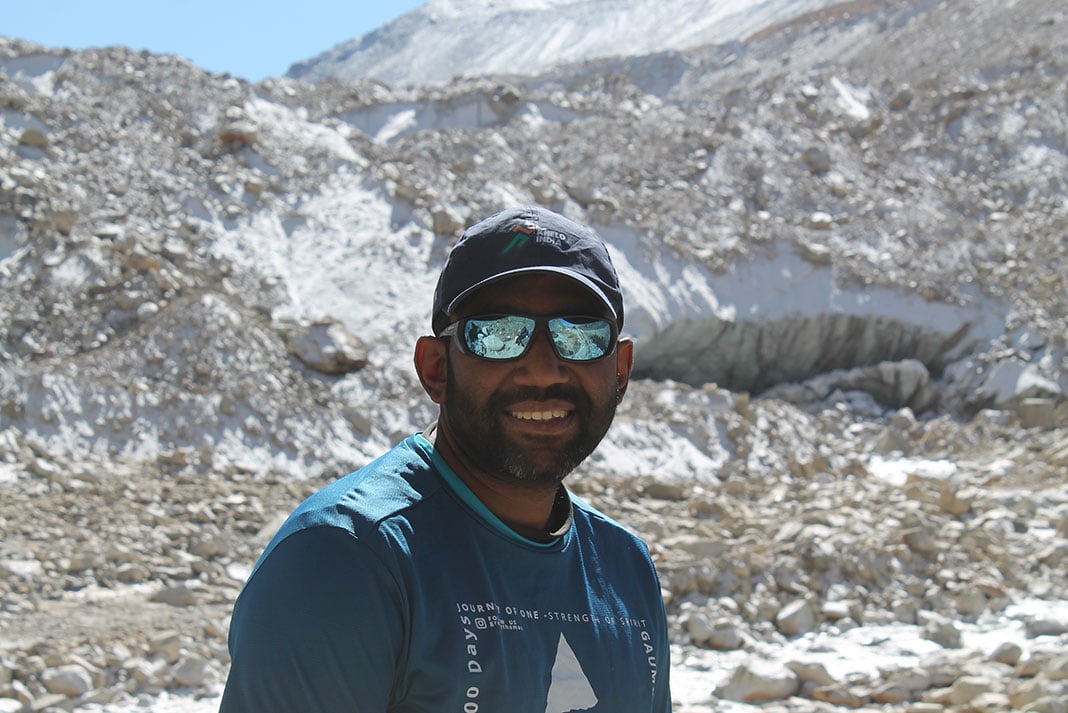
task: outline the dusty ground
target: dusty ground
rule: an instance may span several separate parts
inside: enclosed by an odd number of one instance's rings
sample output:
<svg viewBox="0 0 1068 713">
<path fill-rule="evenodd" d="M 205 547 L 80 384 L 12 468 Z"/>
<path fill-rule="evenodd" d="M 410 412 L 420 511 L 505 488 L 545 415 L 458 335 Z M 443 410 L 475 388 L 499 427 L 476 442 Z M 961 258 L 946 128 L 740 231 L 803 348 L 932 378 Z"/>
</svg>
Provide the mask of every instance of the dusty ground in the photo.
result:
<svg viewBox="0 0 1068 713">
<path fill-rule="evenodd" d="M 884 442 L 890 429 L 878 422 L 854 421 L 851 427 L 840 413 L 825 412 L 813 442 L 790 440 L 783 435 L 814 417 L 770 401 L 749 407 L 763 426 L 735 426 L 738 457 L 718 490 L 591 472 L 575 473 L 573 485 L 589 500 L 649 538 L 671 598 L 669 606 L 676 643 L 688 647 L 697 643 L 694 617 L 725 617 L 714 596 L 718 587 L 741 604 L 734 616 L 737 631 L 772 642 L 779 640 L 770 621 L 782 603 L 800 594 L 831 600 L 844 590 L 859 598 L 854 605 L 873 621 L 886 620 L 903 597 L 914 600 L 910 607 L 970 619 L 959 600 L 962 592 L 994 609 L 1019 596 L 1055 597 L 1062 586 L 1063 538 L 1068 535 L 1068 507 L 1062 494 L 1068 449 L 1063 427 L 1050 430 L 1020 429 L 1009 414 L 960 425 L 946 419 L 916 423 L 907 437 L 916 455 L 955 464 L 968 477 L 947 490 L 939 479 L 913 475 L 904 486 L 882 483 L 857 465 L 866 458 L 861 443 Z M 94 672 L 96 693 L 83 701 L 179 688 L 214 693 L 225 678 L 227 620 L 244 577 L 280 521 L 299 502 L 327 482 L 327 477 L 298 482 L 279 478 L 203 473 L 189 463 L 161 463 L 158 470 L 112 465 L 109 473 L 84 464 L 58 463 L 21 451 L 26 466 L 6 466 L 1 503 L 0 660 L 14 692 L 39 701 L 45 695 L 44 672 L 74 662 Z M 782 469 L 763 472 L 740 465 L 762 443 L 771 443 L 779 456 L 796 458 Z M 837 458 L 822 462 L 802 449 L 822 445 L 838 449 Z M 197 662 L 196 675 L 174 673 L 188 659 Z M 623 420 L 642 411 L 636 403 Z"/>
<path fill-rule="evenodd" d="M 64 661 L 73 653 L 114 670 L 128 659 L 151 656 L 169 632 L 177 632 L 188 647 L 221 664 L 225 658 L 226 623 L 243 576 L 281 517 L 321 483 L 285 483 L 248 480 L 227 482 L 132 469 L 127 472 L 102 474 L 99 478 L 71 477 L 54 472 L 47 478 L 27 471 L 13 482 L 4 482 L 0 510 L 0 528 L 5 533 L 0 555 L 4 577 L 0 583 L 3 606 L 0 616 L 0 655 L 8 667 L 25 674 L 24 669 Z"/>
</svg>

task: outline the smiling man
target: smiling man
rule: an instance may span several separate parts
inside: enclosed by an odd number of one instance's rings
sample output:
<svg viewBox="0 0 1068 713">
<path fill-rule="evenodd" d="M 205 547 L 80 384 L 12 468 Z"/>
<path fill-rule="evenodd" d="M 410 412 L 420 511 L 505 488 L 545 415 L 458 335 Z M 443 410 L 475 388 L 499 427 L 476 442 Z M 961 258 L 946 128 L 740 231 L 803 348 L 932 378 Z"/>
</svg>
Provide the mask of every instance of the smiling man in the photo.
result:
<svg viewBox="0 0 1068 713">
<path fill-rule="evenodd" d="M 439 406 L 438 421 L 374 462 L 313 495 L 294 512 L 267 547 L 234 608 L 230 638 L 232 664 L 220 713 L 419 712 L 567 713 L 571 711 L 670 712 L 668 632 L 658 580 L 646 545 L 618 524 L 571 494 L 562 482 L 600 443 L 626 390 L 633 360 L 633 342 L 619 337 L 624 315 L 620 286 L 605 245 L 594 232 L 553 212 L 528 206 L 498 213 L 467 229 L 447 258 L 434 295 L 432 335 L 419 338 L 415 347 L 414 366 L 427 395 Z"/>
</svg>

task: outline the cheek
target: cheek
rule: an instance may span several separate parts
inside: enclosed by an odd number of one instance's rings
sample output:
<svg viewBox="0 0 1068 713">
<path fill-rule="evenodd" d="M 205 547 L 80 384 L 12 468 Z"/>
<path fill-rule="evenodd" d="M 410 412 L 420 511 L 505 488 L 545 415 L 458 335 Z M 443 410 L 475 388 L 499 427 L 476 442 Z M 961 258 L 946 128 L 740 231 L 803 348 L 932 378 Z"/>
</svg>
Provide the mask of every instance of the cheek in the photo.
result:
<svg viewBox="0 0 1068 713">
<path fill-rule="evenodd" d="M 491 364 L 487 364 L 462 355 L 450 355 L 447 364 L 447 377 L 452 393 L 462 392 L 468 401 L 481 401 L 501 383 L 501 377 L 497 372 L 502 370 Z"/>
<path fill-rule="evenodd" d="M 618 402 L 622 395 L 623 376 L 617 372 L 614 362 L 610 360 L 603 364 L 599 364 L 589 371 L 581 381 L 581 385 L 592 398 L 597 401 L 613 401 Z"/>
</svg>

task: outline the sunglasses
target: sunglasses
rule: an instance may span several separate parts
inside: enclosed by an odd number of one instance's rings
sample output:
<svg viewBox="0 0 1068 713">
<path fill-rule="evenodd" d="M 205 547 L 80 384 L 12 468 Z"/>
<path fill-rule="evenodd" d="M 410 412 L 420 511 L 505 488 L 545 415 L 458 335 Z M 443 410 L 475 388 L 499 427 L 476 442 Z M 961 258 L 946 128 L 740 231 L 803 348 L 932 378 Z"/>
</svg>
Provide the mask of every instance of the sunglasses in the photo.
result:
<svg viewBox="0 0 1068 713">
<path fill-rule="evenodd" d="M 611 319 L 583 316 L 537 317 L 525 315 L 495 314 L 464 318 L 447 326 L 438 337 L 453 337 L 461 351 L 476 357 L 493 361 L 518 360 L 530 350 L 537 328 L 546 327 L 554 350 L 560 360 L 572 362 L 591 362 L 607 356 L 614 348 L 618 335 L 616 324 Z"/>
</svg>

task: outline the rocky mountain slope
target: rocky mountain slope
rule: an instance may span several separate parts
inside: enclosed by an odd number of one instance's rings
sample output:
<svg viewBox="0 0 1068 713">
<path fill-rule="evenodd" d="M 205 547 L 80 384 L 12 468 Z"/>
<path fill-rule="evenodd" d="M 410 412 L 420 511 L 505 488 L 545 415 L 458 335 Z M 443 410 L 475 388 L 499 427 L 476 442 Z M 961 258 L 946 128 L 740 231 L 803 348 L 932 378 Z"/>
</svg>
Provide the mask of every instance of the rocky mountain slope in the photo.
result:
<svg viewBox="0 0 1068 713">
<path fill-rule="evenodd" d="M 212 698 L 226 673 L 225 618 L 245 574 L 279 519 L 316 486 L 361 464 L 433 417 L 410 369 L 410 344 L 429 327 L 430 284 L 461 226 L 505 204 L 540 202 L 593 225 L 610 241 L 625 281 L 629 332 L 638 341 L 639 375 L 606 442 L 572 479 L 574 489 L 645 536 L 658 557 L 674 631 L 678 711 L 726 710 L 730 700 L 773 700 L 780 711 L 879 705 L 885 710 L 1063 710 L 1066 619 L 1021 613 L 1024 602 L 1063 603 L 1068 571 L 1067 241 L 1068 111 L 1068 10 L 1054 1 L 918 0 L 839 4 L 727 45 L 586 63 L 531 77 L 503 75 L 396 89 L 376 82 L 269 80 L 257 85 L 203 72 L 185 61 L 116 49 L 71 53 L 0 39 L 0 710 L 114 710 L 176 690 Z M 899 648 L 902 665 L 824 664 L 823 655 L 855 631 L 911 626 L 926 644 Z M 1019 625 L 998 652 L 972 648 L 968 633 L 994 620 Z"/>
<path fill-rule="evenodd" d="M 459 77 L 475 77 L 505 73 L 540 74 L 565 64 L 605 58 L 642 56 L 664 51 L 688 50 L 742 39 L 755 32 L 833 3 L 828 0 L 729 0 L 710 3 L 703 0 L 633 0 L 623 3 L 612 0 L 517 0 L 492 4 L 481 0 L 433 0 L 369 34 L 341 43 L 316 57 L 292 65 L 286 76 L 311 81 L 332 77 L 353 81 L 371 79 L 394 84 L 421 84 L 443 82 Z"/>
</svg>

